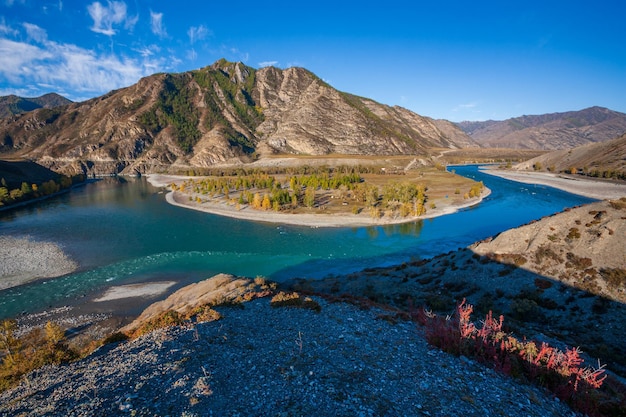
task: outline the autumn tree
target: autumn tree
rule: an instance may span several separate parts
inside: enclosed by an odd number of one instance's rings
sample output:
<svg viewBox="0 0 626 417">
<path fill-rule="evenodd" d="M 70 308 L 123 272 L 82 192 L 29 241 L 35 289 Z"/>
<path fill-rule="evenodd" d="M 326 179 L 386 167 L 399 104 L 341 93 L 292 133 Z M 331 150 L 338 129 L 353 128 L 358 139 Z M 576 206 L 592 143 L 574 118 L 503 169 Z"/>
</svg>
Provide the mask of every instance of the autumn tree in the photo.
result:
<svg viewBox="0 0 626 417">
<path fill-rule="evenodd" d="M 269 210 L 271 207 L 271 202 L 268 194 L 265 194 L 262 201 L 261 206 L 262 209 L 265 210 Z"/>
<path fill-rule="evenodd" d="M 305 191 L 304 200 L 304 202 L 303 200 L 305 206 L 310 208 L 314 206 L 315 202 L 315 188 L 311 187 L 307 187 Z"/>
<path fill-rule="evenodd" d="M 259 192 L 255 193 L 252 202 L 252 207 L 256 209 L 260 209 L 262 205 L 262 199 L 261 197 Z"/>
</svg>

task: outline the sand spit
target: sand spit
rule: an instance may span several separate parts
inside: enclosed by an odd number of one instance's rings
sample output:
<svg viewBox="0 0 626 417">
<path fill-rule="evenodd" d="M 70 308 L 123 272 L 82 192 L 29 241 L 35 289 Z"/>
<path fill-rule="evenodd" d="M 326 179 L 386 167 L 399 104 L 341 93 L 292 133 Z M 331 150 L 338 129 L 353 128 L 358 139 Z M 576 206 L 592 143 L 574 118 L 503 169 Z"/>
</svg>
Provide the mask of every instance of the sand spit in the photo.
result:
<svg viewBox="0 0 626 417">
<path fill-rule="evenodd" d="M 461 209 L 473 206 L 479 203 L 492 192 L 486 187 L 480 197 L 471 199 L 464 204 L 458 205 L 448 204 L 444 201 L 438 200 L 436 209 L 429 209 L 426 215 L 418 217 L 392 218 L 385 217 L 374 219 L 365 213 L 359 214 L 335 214 L 315 213 L 314 208 L 311 214 L 306 213 L 300 214 L 293 214 L 256 210 L 246 206 L 239 209 L 221 200 L 206 201 L 202 203 L 190 201 L 188 194 L 177 192 L 169 192 L 166 196 L 166 201 L 173 205 L 217 215 L 245 220 L 314 227 L 359 227 L 398 224 L 436 217 L 454 213 Z M 148 181 L 154 186 L 163 187 L 177 181 L 181 181 L 190 177 L 160 175 L 148 175 Z"/>
<path fill-rule="evenodd" d="M 153 297 L 165 293 L 167 289 L 176 284 L 176 281 L 166 281 L 164 282 L 154 282 L 135 284 L 116 286 L 110 288 L 100 297 L 93 300 L 95 302 L 103 302 L 135 297 Z"/>
<path fill-rule="evenodd" d="M 75 271 L 78 267 L 77 263 L 68 257 L 58 245 L 52 242 L 45 242 L 35 241 L 28 237 L 13 237 L 5 236 L 0 238 L 0 260 L 0 290 L 24 284 L 37 279 L 58 277 Z"/>
<path fill-rule="evenodd" d="M 544 185 L 560 189 L 570 193 L 601 200 L 608 199 L 617 199 L 626 196 L 626 183 L 622 182 L 590 179 L 543 172 L 515 171 L 492 168 L 482 169 L 485 173 L 510 180 L 530 184 Z"/>
</svg>

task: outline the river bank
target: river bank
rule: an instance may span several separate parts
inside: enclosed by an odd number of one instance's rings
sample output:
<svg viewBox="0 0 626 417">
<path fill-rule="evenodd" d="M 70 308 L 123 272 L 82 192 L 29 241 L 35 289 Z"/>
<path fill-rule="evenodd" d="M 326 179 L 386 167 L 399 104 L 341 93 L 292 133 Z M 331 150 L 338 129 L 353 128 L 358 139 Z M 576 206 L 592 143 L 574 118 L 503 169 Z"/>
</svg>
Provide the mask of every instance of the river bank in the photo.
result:
<svg viewBox="0 0 626 417">
<path fill-rule="evenodd" d="M 28 237 L 18 237 L 0 236 L 0 273 L 0 290 L 24 284 L 33 280 L 58 277 L 75 271 L 78 267 L 77 263 L 66 255 L 60 246 L 52 242 L 43 242 L 34 240 Z"/>
<path fill-rule="evenodd" d="M 617 199 L 626 196 L 626 183 L 609 180 L 604 180 L 581 178 L 577 176 L 542 172 L 538 172 L 505 170 L 491 167 L 480 170 L 487 174 L 497 176 L 506 179 L 523 183 L 550 186 L 570 193 L 600 200 L 607 199 Z"/>
<path fill-rule="evenodd" d="M 189 199 L 189 194 L 178 192 L 169 192 L 166 196 L 166 201 L 173 205 L 202 212 L 244 220 L 314 227 L 360 227 L 390 225 L 411 222 L 423 219 L 428 219 L 454 213 L 458 211 L 478 204 L 492 192 L 486 187 L 479 197 L 471 198 L 461 204 L 457 204 L 445 199 L 437 200 L 435 208 L 429 208 L 426 214 L 418 217 L 400 217 L 392 218 L 384 216 L 379 218 L 373 218 L 366 213 L 354 214 L 350 213 L 334 214 L 329 214 L 311 208 L 311 213 L 300 213 L 296 214 L 275 212 L 268 210 L 257 210 L 247 206 L 237 209 L 236 205 L 231 205 L 220 199 L 216 199 L 199 203 Z M 147 177 L 150 184 L 156 187 L 165 187 L 176 181 L 181 181 L 189 177 L 154 174 Z"/>
</svg>

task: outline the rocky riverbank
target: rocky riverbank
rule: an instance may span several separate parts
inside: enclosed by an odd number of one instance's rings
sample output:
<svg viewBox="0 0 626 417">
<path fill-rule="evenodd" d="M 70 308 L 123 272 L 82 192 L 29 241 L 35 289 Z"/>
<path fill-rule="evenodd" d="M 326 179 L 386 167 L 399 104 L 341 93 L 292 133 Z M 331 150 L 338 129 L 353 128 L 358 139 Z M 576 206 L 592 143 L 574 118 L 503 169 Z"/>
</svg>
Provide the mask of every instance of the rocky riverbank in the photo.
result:
<svg viewBox="0 0 626 417">
<path fill-rule="evenodd" d="M 45 242 L 35 241 L 27 237 L 16 237 L 0 236 L 0 273 L 0 290 L 24 284 L 37 279 L 58 277 L 73 272 L 78 268 L 78 264 L 67 256 L 59 245 L 53 242 Z"/>
</svg>

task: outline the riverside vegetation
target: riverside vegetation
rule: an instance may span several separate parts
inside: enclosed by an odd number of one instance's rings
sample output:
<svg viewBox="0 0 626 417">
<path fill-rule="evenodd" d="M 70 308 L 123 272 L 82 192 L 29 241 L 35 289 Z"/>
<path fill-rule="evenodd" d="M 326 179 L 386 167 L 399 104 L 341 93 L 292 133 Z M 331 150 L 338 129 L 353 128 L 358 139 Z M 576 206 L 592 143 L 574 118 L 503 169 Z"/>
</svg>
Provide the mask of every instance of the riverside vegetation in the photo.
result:
<svg viewBox="0 0 626 417">
<path fill-rule="evenodd" d="M 480 196 L 484 189 L 483 183 L 471 181 L 447 172 L 444 166 L 436 164 L 433 168 L 408 169 L 394 166 L 356 165 L 281 167 L 268 167 L 248 169 L 195 170 L 187 173 L 207 175 L 199 178 L 193 178 L 170 184 L 170 190 L 187 194 L 190 201 L 199 204 L 209 201 L 223 201 L 239 210 L 249 207 L 253 209 L 298 214 L 316 208 L 320 213 L 329 214 L 351 213 L 356 215 L 364 212 L 373 218 L 405 218 L 418 217 L 437 207 L 437 200 L 457 203 Z"/>
</svg>

